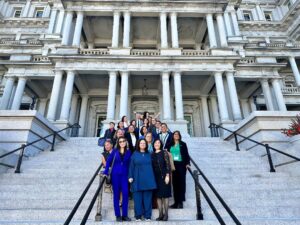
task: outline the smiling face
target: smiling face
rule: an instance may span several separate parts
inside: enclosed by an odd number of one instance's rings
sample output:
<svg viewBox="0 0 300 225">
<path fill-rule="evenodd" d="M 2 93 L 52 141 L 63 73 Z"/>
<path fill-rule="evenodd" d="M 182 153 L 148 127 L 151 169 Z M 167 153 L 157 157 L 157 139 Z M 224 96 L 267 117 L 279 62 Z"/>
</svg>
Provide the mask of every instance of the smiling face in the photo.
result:
<svg viewBox="0 0 300 225">
<path fill-rule="evenodd" d="M 124 135 L 123 131 L 122 130 L 118 130 L 117 133 L 117 138 L 123 137 Z"/>
<path fill-rule="evenodd" d="M 128 128 L 129 133 L 134 133 L 134 126 L 132 125 L 131 124 Z"/>
<path fill-rule="evenodd" d="M 118 124 L 119 128 L 124 128 L 124 126 L 123 122 L 119 122 Z"/>
<path fill-rule="evenodd" d="M 125 148 L 126 146 L 126 142 L 127 142 L 125 138 L 119 138 L 118 142 L 120 147 L 121 148 Z"/>
<path fill-rule="evenodd" d="M 141 151 L 145 151 L 146 149 L 146 141 L 145 140 L 141 140 L 139 144 L 139 148 Z"/>
<path fill-rule="evenodd" d="M 104 146 L 106 151 L 111 151 L 112 150 L 112 146 L 113 146 L 111 142 L 107 141 L 105 142 L 105 146 Z"/>
<path fill-rule="evenodd" d="M 161 148 L 161 142 L 158 140 L 157 139 L 154 143 L 154 149 L 156 150 L 160 150 Z"/>
<path fill-rule="evenodd" d="M 152 133 L 147 133 L 145 137 L 146 141 L 149 143 L 153 142 L 152 141 Z"/>
<path fill-rule="evenodd" d="M 164 123 L 162 126 L 161 124 L 161 130 L 163 133 L 167 132 L 167 127 Z"/>
</svg>

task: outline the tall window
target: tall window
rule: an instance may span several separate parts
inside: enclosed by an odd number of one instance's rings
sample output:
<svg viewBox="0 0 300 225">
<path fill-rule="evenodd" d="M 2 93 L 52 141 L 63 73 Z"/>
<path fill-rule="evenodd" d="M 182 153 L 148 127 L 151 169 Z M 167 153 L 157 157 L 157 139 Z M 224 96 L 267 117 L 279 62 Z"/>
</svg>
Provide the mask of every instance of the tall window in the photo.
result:
<svg viewBox="0 0 300 225">
<path fill-rule="evenodd" d="M 15 8 L 14 12 L 13 17 L 18 18 L 21 16 L 21 8 Z"/>
<path fill-rule="evenodd" d="M 44 8 L 36 8 L 35 13 L 35 17 L 37 18 L 41 18 L 43 16 Z"/>
<path fill-rule="evenodd" d="M 251 21 L 252 19 L 251 12 L 249 11 L 245 11 L 243 12 L 244 20 L 247 21 Z"/>
<path fill-rule="evenodd" d="M 264 12 L 265 17 L 266 21 L 272 21 L 273 20 L 272 15 L 272 13 L 270 12 Z"/>
</svg>

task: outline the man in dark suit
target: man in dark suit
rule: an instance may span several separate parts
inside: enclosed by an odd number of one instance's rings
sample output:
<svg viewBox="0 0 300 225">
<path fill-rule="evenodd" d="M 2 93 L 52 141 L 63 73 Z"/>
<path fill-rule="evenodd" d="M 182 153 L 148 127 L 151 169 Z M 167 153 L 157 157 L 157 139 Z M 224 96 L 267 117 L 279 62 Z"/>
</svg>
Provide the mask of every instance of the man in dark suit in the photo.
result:
<svg viewBox="0 0 300 225">
<path fill-rule="evenodd" d="M 155 139 L 159 139 L 159 135 L 161 132 L 161 122 L 158 120 L 156 120 L 155 127 L 152 131 L 154 141 Z"/>
<path fill-rule="evenodd" d="M 163 145 L 163 149 L 167 149 L 171 146 L 172 138 L 172 134 L 169 130 L 166 123 L 162 123 L 161 126 L 161 133 L 159 135 L 159 139 L 162 141 Z"/>
<path fill-rule="evenodd" d="M 136 145 L 138 139 L 138 135 L 136 134 L 135 129 L 133 125 L 130 125 L 128 128 L 128 132 L 126 132 L 125 137 L 127 140 L 130 151 L 133 153 L 135 149 L 135 145 Z"/>
<path fill-rule="evenodd" d="M 109 124 L 109 128 L 105 131 L 105 135 L 104 136 L 105 140 L 108 139 L 113 140 L 114 135 L 116 131 L 114 127 L 115 127 L 115 123 L 114 122 L 110 122 Z"/>
</svg>

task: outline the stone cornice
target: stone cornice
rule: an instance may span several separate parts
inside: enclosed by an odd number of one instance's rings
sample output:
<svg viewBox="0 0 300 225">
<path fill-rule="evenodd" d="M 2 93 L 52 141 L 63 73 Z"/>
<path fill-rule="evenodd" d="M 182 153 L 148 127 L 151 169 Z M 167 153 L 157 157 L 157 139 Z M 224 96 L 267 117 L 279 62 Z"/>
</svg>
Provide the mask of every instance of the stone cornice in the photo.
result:
<svg viewBox="0 0 300 225">
<path fill-rule="evenodd" d="M 9 19 L 0 20 L 0 28 L 4 26 L 4 28 L 8 28 L 31 27 L 36 27 L 43 28 L 47 27 L 49 22 L 49 18 L 7 18 Z"/>
</svg>

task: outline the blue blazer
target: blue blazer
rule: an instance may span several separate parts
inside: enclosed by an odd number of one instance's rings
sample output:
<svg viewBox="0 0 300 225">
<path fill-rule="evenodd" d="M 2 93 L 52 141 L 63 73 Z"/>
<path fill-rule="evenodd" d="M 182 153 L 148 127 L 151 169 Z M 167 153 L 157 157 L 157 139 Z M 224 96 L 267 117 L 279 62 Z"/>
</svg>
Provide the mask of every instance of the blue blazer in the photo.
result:
<svg viewBox="0 0 300 225">
<path fill-rule="evenodd" d="M 131 154 L 130 150 L 127 150 L 124 155 L 123 157 L 123 161 L 122 162 L 121 157 L 118 149 L 114 149 L 110 155 L 109 155 L 105 169 L 105 170 L 103 173 L 103 174 L 108 175 L 109 169 L 112 164 L 114 156 L 115 158 L 111 174 L 112 176 L 117 175 L 123 175 L 128 176 L 129 165 L 130 163 Z"/>
<path fill-rule="evenodd" d="M 135 151 L 132 156 L 131 159 L 129 170 L 128 178 L 133 178 L 133 181 L 131 185 L 131 190 L 134 192 L 140 191 L 151 190 L 156 189 L 156 183 L 153 170 L 152 163 L 151 154 L 149 153 L 140 153 L 139 151 Z"/>
</svg>

